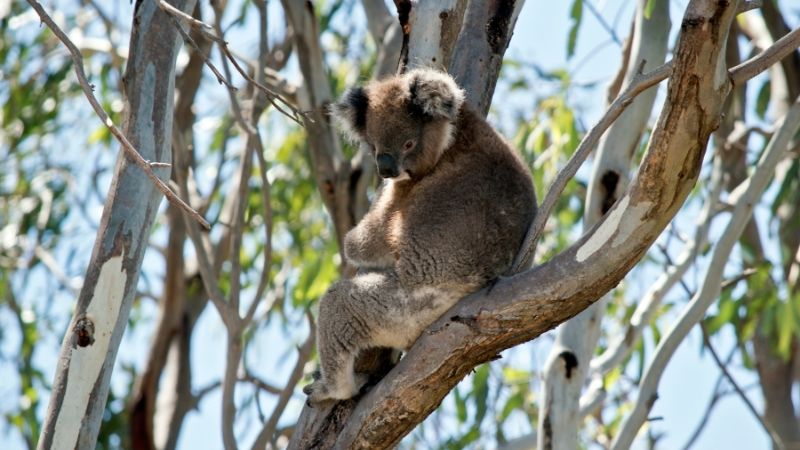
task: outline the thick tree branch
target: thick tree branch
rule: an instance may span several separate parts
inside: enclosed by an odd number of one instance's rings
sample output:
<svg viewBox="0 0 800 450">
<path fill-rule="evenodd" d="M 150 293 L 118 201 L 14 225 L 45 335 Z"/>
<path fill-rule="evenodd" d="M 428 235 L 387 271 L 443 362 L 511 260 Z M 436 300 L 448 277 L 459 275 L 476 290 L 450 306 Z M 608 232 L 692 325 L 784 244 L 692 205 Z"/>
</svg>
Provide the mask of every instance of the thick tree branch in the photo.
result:
<svg viewBox="0 0 800 450">
<path fill-rule="evenodd" d="M 661 304 L 663 299 L 672 287 L 679 282 L 694 262 L 701 249 L 707 245 L 708 234 L 712 220 L 718 211 L 719 196 L 722 190 L 722 171 L 719 157 L 712 168 L 711 184 L 709 192 L 702 210 L 696 221 L 697 228 L 691 241 L 687 242 L 681 254 L 677 259 L 650 287 L 642 297 L 635 310 L 626 329 L 603 353 L 592 359 L 590 369 L 596 376 L 604 375 L 617 366 L 633 351 L 645 328 L 651 321 Z"/>
<path fill-rule="evenodd" d="M 441 34 L 445 39 L 453 23 L 461 24 L 451 61 L 445 66 L 456 79 L 461 87 L 465 89 L 467 101 L 485 116 L 490 107 L 504 54 L 508 46 L 519 15 L 525 0 L 490 0 L 469 0 L 463 19 L 451 17 L 458 14 L 439 16 L 441 23 Z"/>
<path fill-rule="evenodd" d="M 583 417 L 580 413 L 580 398 L 589 370 L 589 364 L 600 336 L 602 321 L 612 294 L 608 293 L 600 300 L 560 327 L 544 369 L 544 380 L 541 391 L 538 435 L 540 439 L 539 448 L 572 450 L 578 446 L 578 433 Z M 634 154 L 651 114 L 657 90 L 653 87 L 639 95 L 602 137 L 597 150 L 585 202 L 583 227 L 585 231 L 594 226 L 626 190 L 631 177 L 630 173 Z M 646 0 L 637 0 L 630 57 L 622 63 L 626 66 L 626 86 L 645 69 L 652 69 L 662 63 L 666 55 L 670 24 L 668 0 L 656 0 L 649 18 L 645 16 Z"/>
<path fill-rule="evenodd" d="M 119 345 L 127 324 L 148 239 L 161 200 L 164 184 L 152 184 L 154 174 L 145 158 L 168 163 L 171 159 L 171 145 L 175 62 L 180 46 L 179 35 L 151 2 L 141 2 L 136 5 L 130 39 L 130 51 L 123 82 L 125 89 L 125 111 L 124 132 L 116 129 L 94 99 L 82 70 L 80 55 L 74 47 L 69 45 L 84 92 L 94 108 L 127 150 L 119 154 L 83 286 L 79 295 L 74 315 L 63 341 L 49 406 L 38 445 L 42 449 L 57 446 L 65 448 L 93 448 L 96 444 L 109 388 L 109 383 Z M 61 39 L 66 38 L 35 1 L 30 1 L 33 7 Z M 175 4 L 186 10 L 193 10 L 195 2 L 175 0 Z M 196 227 L 198 223 L 186 216 L 186 220 Z M 166 179 L 167 171 L 160 174 Z"/>
<path fill-rule="evenodd" d="M 512 272 L 518 272 L 529 264 L 539 237 L 554 206 L 567 183 L 574 175 L 593 149 L 606 129 L 617 119 L 638 94 L 669 77 L 672 73 L 673 61 L 669 61 L 653 71 L 635 78 L 622 94 L 611 104 L 605 114 L 583 139 L 570 160 L 551 185 L 535 219 L 528 232 L 515 261 Z M 768 69 L 767 61 L 772 65 L 800 46 L 800 28 L 783 37 L 784 42 L 776 43 L 757 56 L 731 69 L 729 75 L 733 83 L 741 83 Z"/>
</svg>

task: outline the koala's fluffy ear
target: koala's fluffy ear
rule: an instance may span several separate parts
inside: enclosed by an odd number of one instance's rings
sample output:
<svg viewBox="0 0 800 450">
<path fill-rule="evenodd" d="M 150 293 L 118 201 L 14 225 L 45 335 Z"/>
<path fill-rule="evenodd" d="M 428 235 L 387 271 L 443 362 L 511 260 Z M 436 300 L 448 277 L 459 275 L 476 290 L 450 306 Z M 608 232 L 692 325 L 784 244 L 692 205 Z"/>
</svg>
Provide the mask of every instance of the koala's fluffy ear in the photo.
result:
<svg viewBox="0 0 800 450">
<path fill-rule="evenodd" d="M 336 124 L 346 135 L 351 141 L 356 142 L 364 138 L 366 130 L 366 119 L 369 100 L 365 88 L 359 86 L 348 89 L 339 101 L 330 106 L 330 112 Z"/>
<path fill-rule="evenodd" d="M 458 87 L 454 80 L 449 74 L 430 69 L 417 69 L 406 74 L 409 84 L 410 100 L 412 105 L 420 109 L 422 113 L 434 118 L 444 118 L 454 122 L 464 101 L 464 91 Z"/>
</svg>

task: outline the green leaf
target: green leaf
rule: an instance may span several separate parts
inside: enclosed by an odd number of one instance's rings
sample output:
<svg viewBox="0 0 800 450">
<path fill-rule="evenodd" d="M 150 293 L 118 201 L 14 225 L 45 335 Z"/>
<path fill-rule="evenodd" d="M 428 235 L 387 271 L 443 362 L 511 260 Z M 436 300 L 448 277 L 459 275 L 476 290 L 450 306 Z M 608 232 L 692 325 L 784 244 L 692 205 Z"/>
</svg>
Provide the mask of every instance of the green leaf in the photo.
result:
<svg viewBox="0 0 800 450">
<path fill-rule="evenodd" d="M 652 15 L 653 10 L 655 6 L 655 0 L 648 0 L 645 6 L 644 11 L 644 18 L 646 19 L 650 19 Z"/>
<path fill-rule="evenodd" d="M 582 14 L 583 4 L 582 0 L 574 0 L 570 12 L 570 16 L 572 20 L 572 25 L 569 31 L 567 47 L 567 58 L 569 59 L 574 55 L 578 32 L 582 19 Z"/>
<path fill-rule="evenodd" d="M 770 81 L 766 80 L 762 85 L 758 93 L 755 110 L 757 115 L 761 119 L 765 119 L 766 112 L 770 102 L 770 95 L 771 91 L 770 86 Z"/>
<path fill-rule="evenodd" d="M 797 192 L 800 190 L 800 160 L 795 159 L 787 172 L 771 206 L 771 211 L 773 215 L 776 215 L 780 206 L 787 202 L 796 201 Z"/>
<path fill-rule="evenodd" d="M 477 368 L 474 376 L 473 377 L 473 394 L 476 404 L 475 425 L 478 426 L 482 421 L 485 416 L 487 408 L 487 401 L 489 390 L 488 376 L 489 376 L 489 364 L 483 364 Z"/>
<path fill-rule="evenodd" d="M 792 338 L 798 330 L 798 321 L 795 315 L 795 309 L 789 300 L 781 305 L 776 324 L 778 337 L 775 350 L 780 357 L 786 361 L 790 358 L 792 347 Z"/>
<path fill-rule="evenodd" d="M 510 396 L 503 407 L 499 418 L 499 422 L 504 422 L 510 415 L 514 411 L 518 409 L 522 409 L 524 402 L 524 398 L 521 392 L 518 392 Z"/>
<path fill-rule="evenodd" d="M 453 391 L 455 404 L 456 408 L 456 417 L 459 423 L 464 423 L 467 418 L 467 413 L 466 400 L 461 394 L 457 386 Z"/>
<path fill-rule="evenodd" d="M 719 331 L 723 326 L 733 320 L 737 310 L 736 303 L 731 299 L 730 295 L 726 295 L 723 293 L 720 298 L 718 309 L 718 314 L 709 317 L 706 321 L 706 328 L 709 334 L 712 335 Z"/>
</svg>

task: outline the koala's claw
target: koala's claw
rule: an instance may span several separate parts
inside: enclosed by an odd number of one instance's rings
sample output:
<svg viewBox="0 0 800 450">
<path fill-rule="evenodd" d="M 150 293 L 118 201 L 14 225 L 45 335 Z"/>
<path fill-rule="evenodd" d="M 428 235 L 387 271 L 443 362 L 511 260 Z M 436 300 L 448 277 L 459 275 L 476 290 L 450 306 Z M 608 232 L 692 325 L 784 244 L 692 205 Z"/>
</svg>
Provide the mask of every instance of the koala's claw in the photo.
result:
<svg viewBox="0 0 800 450">
<path fill-rule="evenodd" d="M 308 396 L 306 403 L 309 407 L 315 407 L 327 402 L 349 399 L 359 394 L 367 384 L 369 380 L 368 374 L 356 373 L 354 375 L 353 391 L 331 392 L 327 385 L 323 382 L 319 376 L 314 376 L 315 380 L 314 382 L 303 387 L 303 392 Z"/>
<path fill-rule="evenodd" d="M 313 408 L 318 406 L 325 402 L 334 400 L 330 396 L 326 387 L 318 380 L 317 380 L 303 388 L 303 392 L 308 396 L 306 402 L 308 406 Z"/>
</svg>

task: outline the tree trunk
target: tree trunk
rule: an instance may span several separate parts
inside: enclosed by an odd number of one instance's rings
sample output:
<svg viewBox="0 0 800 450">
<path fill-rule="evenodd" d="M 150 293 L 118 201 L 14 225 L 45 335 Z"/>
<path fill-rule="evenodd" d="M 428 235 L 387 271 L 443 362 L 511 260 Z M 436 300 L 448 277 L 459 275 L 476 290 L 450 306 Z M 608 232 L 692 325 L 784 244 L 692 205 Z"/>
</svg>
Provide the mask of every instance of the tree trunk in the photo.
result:
<svg viewBox="0 0 800 450">
<path fill-rule="evenodd" d="M 150 232 L 162 195 L 139 169 L 120 152 L 83 287 L 80 293 L 75 313 L 63 341 L 51 398 L 39 443 L 39 449 L 60 448 L 90 449 L 95 447 L 108 393 L 110 378 L 119 344 L 124 331 L 135 295 L 140 268 Z M 134 14 L 128 63 L 124 77 L 126 112 L 123 128 L 124 134 L 145 159 L 154 162 L 170 163 L 175 60 L 182 41 L 175 26 L 153 1 L 137 2 Z M 186 13 L 192 12 L 195 0 L 172 0 L 172 4 Z M 160 166 L 154 170 L 162 180 L 169 180 L 170 169 Z"/>
</svg>

